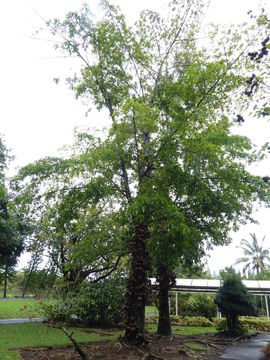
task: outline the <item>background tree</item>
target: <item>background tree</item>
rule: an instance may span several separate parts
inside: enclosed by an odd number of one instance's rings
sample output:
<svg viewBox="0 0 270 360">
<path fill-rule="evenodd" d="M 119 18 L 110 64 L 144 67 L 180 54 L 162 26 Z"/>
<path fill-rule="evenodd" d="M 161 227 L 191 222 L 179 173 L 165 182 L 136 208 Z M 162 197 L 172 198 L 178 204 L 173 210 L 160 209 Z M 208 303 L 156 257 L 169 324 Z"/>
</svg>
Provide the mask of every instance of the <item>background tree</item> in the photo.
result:
<svg viewBox="0 0 270 360">
<path fill-rule="evenodd" d="M 17 213 L 11 198 L 7 191 L 6 182 L 5 171 L 9 157 L 8 152 L 3 142 L 0 137 L 0 266 L 4 271 L 4 291 L 3 296 L 6 297 L 7 285 L 8 278 L 13 271 L 19 256 L 23 250 L 23 243 L 26 230 L 24 223 L 23 225 L 22 217 Z"/>
<path fill-rule="evenodd" d="M 13 180 L 13 187 L 17 189 L 16 203 L 20 211 L 24 212 L 32 226 L 32 233 L 29 239 L 28 249 L 32 254 L 32 259 L 28 273 L 28 278 L 46 255 L 63 279 L 63 289 L 69 291 L 78 286 L 87 278 L 93 282 L 106 277 L 115 271 L 124 253 L 121 243 L 123 229 L 121 223 L 121 219 L 106 200 L 106 188 L 99 178 L 94 178 L 91 182 L 85 183 L 83 179 L 83 171 L 78 175 L 79 168 L 81 168 L 81 162 L 76 156 L 64 159 L 48 158 L 40 160 L 23 168 Z M 80 174 L 83 182 L 79 183 Z M 103 199 L 99 201 L 101 192 Z M 70 175 L 75 172 L 74 176 Z"/>
<path fill-rule="evenodd" d="M 251 61 L 251 65 L 249 70 L 250 74 L 252 72 L 246 81 L 246 86 L 245 93 L 248 97 L 252 97 L 256 105 L 254 105 L 254 109 L 259 117 L 270 117 L 270 77 L 269 79 L 270 61 L 269 53 L 270 45 L 270 21 L 269 14 L 266 14 L 263 8 L 258 16 L 251 11 L 249 12 L 251 20 L 254 22 L 254 26 L 256 26 L 262 34 L 262 40 L 260 45 L 254 45 L 252 51 L 248 52 L 248 56 Z"/>
<path fill-rule="evenodd" d="M 9 251 L 7 248 L 7 244 L 9 243 L 10 236 L 9 236 L 8 215 L 8 211 L 7 207 L 8 199 L 5 181 L 5 170 L 7 165 L 8 155 L 7 150 L 1 138 L 0 139 L 0 257 L 4 257 L 4 256 L 8 255 Z"/>
<path fill-rule="evenodd" d="M 257 237 L 254 233 L 250 233 L 251 240 L 242 239 L 239 248 L 243 250 L 244 256 L 236 260 L 235 264 L 246 263 L 243 269 L 243 273 L 248 272 L 259 274 L 260 272 L 264 272 L 270 263 L 270 258 L 269 249 L 263 248 L 263 244 L 265 236 L 263 238 L 260 245 L 259 245 Z"/>
<path fill-rule="evenodd" d="M 230 335 L 241 335 L 244 330 L 239 321 L 239 316 L 253 316 L 257 314 L 256 302 L 254 296 L 248 293 L 247 289 L 242 282 L 240 274 L 236 274 L 235 270 L 232 267 L 220 273 L 223 281 L 222 285 L 219 289 L 215 301 L 220 310 L 222 314 L 226 316 L 227 324 L 227 329 Z"/>
</svg>

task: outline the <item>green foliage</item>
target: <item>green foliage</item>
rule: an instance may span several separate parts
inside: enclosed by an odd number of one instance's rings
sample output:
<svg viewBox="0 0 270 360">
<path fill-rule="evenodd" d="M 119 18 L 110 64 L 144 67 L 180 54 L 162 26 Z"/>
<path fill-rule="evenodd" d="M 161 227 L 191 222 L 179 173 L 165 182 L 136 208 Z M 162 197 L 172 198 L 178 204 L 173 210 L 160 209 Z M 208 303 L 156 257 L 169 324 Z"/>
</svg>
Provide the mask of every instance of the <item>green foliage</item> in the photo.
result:
<svg viewBox="0 0 270 360">
<path fill-rule="evenodd" d="M 256 302 L 254 296 L 248 293 L 247 289 L 242 282 L 240 275 L 235 272 L 233 268 L 229 268 L 222 272 L 223 285 L 219 289 L 215 301 L 223 315 L 226 316 L 227 322 L 227 331 L 232 334 L 236 335 L 241 333 L 246 331 L 239 321 L 239 316 L 244 315 L 256 315 L 257 311 Z"/>
<path fill-rule="evenodd" d="M 224 332 L 224 333 L 228 332 L 227 319 L 225 318 L 218 318 L 214 319 L 213 323 L 216 329 L 220 332 Z"/>
<path fill-rule="evenodd" d="M 216 314 L 216 306 L 215 306 L 213 297 L 211 296 L 197 294 L 189 297 L 187 304 L 187 311 L 190 311 L 190 315 L 193 314 L 193 316 L 203 316 L 209 319 L 213 318 Z"/>
<path fill-rule="evenodd" d="M 180 316 L 170 315 L 171 325 L 185 326 L 210 327 L 214 326 L 218 331 L 224 332 L 228 332 L 227 319 L 225 318 L 218 318 L 214 317 L 214 318 L 210 320 L 207 318 L 200 316 L 183 316 L 185 317 Z M 265 331 L 270 332 L 270 321 L 265 317 L 240 316 L 239 319 L 240 324 L 246 328 L 250 329 L 254 329 L 258 331 Z M 146 319 L 148 323 L 158 324 L 158 315 L 154 315 L 149 317 Z"/>
<path fill-rule="evenodd" d="M 230 32 L 219 34 L 213 32 L 209 38 L 211 45 L 207 49 L 198 47 L 193 34 L 200 31 L 200 17 L 203 11 L 203 1 L 193 3 L 176 1 L 169 11 L 169 20 L 154 12 L 147 10 L 143 12 L 139 21 L 133 27 L 129 27 L 119 9 L 104 1 L 104 16 L 101 22 L 89 17 L 90 11 L 85 5 L 81 11 L 67 14 L 63 22 L 57 19 L 48 23 L 53 34 L 65 39 L 60 48 L 69 55 L 76 56 L 82 61 L 81 70 L 68 80 L 77 97 L 90 97 L 97 108 L 108 110 L 112 125 L 105 140 L 98 143 L 93 148 L 93 139 L 79 148 L 78 162 L 92 181 L 102 175 L 105 194 L 119 203 L 127 216 L 126 220 L 131 236 L 134 223 L 143 221 L 151 233 L 146 245 L 154 262 L 160 261 L 171 268 L 175 267 L 179 259 L 199 259 L 204 251 L 203 242 L 208 242 L 208 246 L 228 243 L 229 231 L 252 219 L 252 203 L 257 199 L 268 202 L 268 197 L 263 181 L 247 172 L 244 164 L 257 161 L 250 142 L 246 137 L 231 134 L 230 128 L 234 121 L 230 114 L 247 106 L 248 100 L 243 96 L 242 87 L 245 80 L 246 68 L 251 64 L 241 58 L 242 50 L 251 47 L 250 34 L 240 37 L 238 29 L 230 29 Z M 226 46 L 226 57 L 219 49 Z M 88 135 L 84 134 L 80 138 L 86 140 Z M 83 171 L 76 167 L 77 175 Z M 188 17 L 183 16 L 186 8 Z"/>
<path fill-rule="evenodd" d="M 10 194 L 8 194 L 6 180 L 4 171 L 6 168 L 9 157 L 8 152 L 0 136 L 0 268 L 5 270 L 7 278 L 11 277 L 11 273 L 15 270 L 12 268 L 16 265 L 17 259 L 23 250 L 23 245 L 24 237 L 26 233 L 24 223 L 21 216 L 15 210 Z"/>
<path fill-rule="evenodd" d="M 257 273 L 259 274 L 249 275 L 247 279 L 252 280 L 270 280 L 270 270 L 267 269 L 262 272 Z"/>
<path fill-rule="evenodd" d="M 75 314 L 89 324 L 94 325 L 100 325 L 106 327 L 110 327 L 123 322 L 123 316 L 122 307 L 124 303 L 125 293 L 125 281 L 109 278 L 108 279 L 83 287 L 76 301 L 76 309 Z"/>
<path fill-rule="evenodd" d="M 209 273 L 204 270 L 204 264 L 201 262 L 194 262 L 191 258 L 187 258 L 186 257 L 185 262 L 179 264 L 174 270 L 174 271 L 176 278 L 184 278 L 191 279 L 189 278 L 196 279 L 211 279 L 212 277 Z"/>
<path fill-rule="evenodd" d="M 74 311 L 74 309 L 71 298 L 67 296 L 67 298 L 63 300 L 60 298 L 56 300 L 51 300 L 47 301 L 42 304 L 43 313 L 44 313 L 46 319 L 50 320 L 59 321 L 67 322 L 68 324 Z M 37 303 L 36 306 L 38 306 Z"/>
<path fill-rule="evenodd" d="M 201 316 L 185 316 L 183 317 L 171 316 L 171 320 L 173 324 L 177 324 L 185 326 L 192 326 L 205 327 L 209 327 L 213 325 L 212 320 L 211 322 L 208 318 Z"/>
<path fill-rule="evenodd" d="M 82 172 L 88 173 L 85 169 L 86 164 L 75 155 L 69 159 L 53 158 L 42 159 L 21 169 L 18 175 L 13 180 L 12 184 L 15 191 L 17 191 L 16 204 L 19 210 L 25 214 L 32 226 L 32 236 L 27 249 L 33 253 L 33 258 L 38 258 L 46 249 L 50 254 L 50 263 L 58 269 L 69 287 L 75 287 L 90 275 L 94 279 L 108 275 L 116 269 L 124 250 L 122 246 L 122 240 L 125 236 L 125 229 L 123 229 L 119 212 L 113 209 L 106 197 L 107 190 L 102 177 L 86 180 Z M 81 179 L 82 183 L 78 184 Z"/>
<path fill-rule="evenodd" d="M 216 328 L 219 332 L 228 333 L 229 335 L 238 336 L 247 335 L 248 333 L 248 326 L 238 319 L 236 321 L 234 329 L 232 330 L 229 329 L 228 324 L 227 317 L 225 320 L 224 318 L 222 319 L 215 320 L 215 324 Z"/>
<path fill-rule="evenodd" d="M 90 18 L 87 5 L 81 11 L 68 13 L 63 21 L 57 19 L 47 23 L 54 36 L 60 37 L 57 47 L 66 54 L 80 58 L 81 68 L 68 81 L 76 96 L 90 98 L 97 109 L 106 109 L 112 123 L 103 139 L 96 139 L 87 133 L 77 135 L 76 145 L 62 159 L 46 158 L 21 170 L 14 184 L 20 189 L 19 202 L 38 229 L 46 229 L 36 233 L 57 260 L 65 281 L 74 286 L 91 274 L 99 274 L 100 269 L 106 269 L 102 275 L 107 276 L 119 264 L 118 260 L 123 254 L 132 253 L 130 275 L 134 279 L 143 279 L 144 283 L 132 282 L 131 294 L 137 294 L 147 287 L 146 267 L 149 263 L 148 254 L 142 255 L 141 268 L 134 259 L 134 234 L 140 227 L 145 229 L 143 241 L 154 264 L 161 263 L 171 271 L 178 263 L 189 259 L 191 264 L 201 258 L 207 248 L 228 243 L 230 230 L 237 230 L 239 226 L 253 220 L 253 202 L 270 204 L 269 187 L 260 177 L 251 175 L 244 167 L 258 160 L 249 138 L 232 134 L 231 128 L 235 121 L 233 114 L 248 108 L 249 101 L 242 92 L 247 69 L 253 64 L 242 57 L 250 47 L 262 40 L 253 36 L 252 29 L 240 35 L 238 27 L 220 34 L 214 30 L 209 36 L 209 46 L 205 48 L 198 44 L 194 34 L 200 33 L 201 18 L 205 1 L 174 0 L 169 6 L 169 14 L 166 18 L 150 10 L 144 11 L 133 27 L 129 27 L 119 9 L 103 0 L 103 17 L 101 21 Z M 129 302 L 126 307 L 127 312 L 131 312 Z M 137 310 L 138 303 L 132 304 Z"/>
<path fill-rule="evenodd" d="M 27 291 L 36 295 L 46 294 L 50 293 L 54 284 L 56 276 L 55 271 L 53 268 L 48 270 L 49 269 L 43 268 L 45 269 L 36 270 L 32 271 L 31 276 L 28 283 L 27 290 Z M 21 275 L 17 280 L 16 282 L 17 286 L 20 286 L 22 290 L 26 282 L 30 272 L 29 268 L 25 268 L 27 269 L 24 269 Z"/>
<path fill-rule="evenodd" d="M 111 278 L 92 284 L 83 283 L 76 291 L 66 294 L 56 301 L 48 301 L 44 303 L 43 307 L 47 318 L 60 321 L 70 322 L 71 319 L 75 317 L 86 324 L 97 325 L 105 327 L 110 327 L 122 323 L 122 307 L 124 302 L 125 288 L 123 280 L 119 280 Z"/>
<path fill-rule="evenodd" d="M 255 329 L 258 331 L 265 331 L 269 332 L 270 330 L 270 321 L 265 317 L 241 317 L 240 320 L 240 322 L 247 326 L 251 329 Z"/>
<path fill-rule="evenodd" d="M 2 184 L 4 180 L 5 176 L 4 171 L 6 169 L 7 165 L 7 163 L 10 157 L 9 156 L 8 151 L 3 141 L 1 135 L 0 137 L 0 183 Z"/>
<path fill-rule="evenodd" d="M 171 314 L 170 319 L 172 325 L 189 326 L 205 327 L 209 327 L 213 326 L 213 322 L 207 318 L 200 316 L 183 316 L 185 317 L 172 315 Z M 150 316 L 146 319 L 148 323 L 153 323 L 157 324 L 158 322 L 158 315 L 152 315 L 154 316 Z"/>
<path fill-rule="evenodd" d="M 202 294 L 178 294 L 178 313 L 182 316 L 196 316 L 200 317 L 201 316 L 210 319 L 216 316 L 216 307 L 213 296 L 210 296 Z M 175 313 L 175 305 L 173 301 L 171 301 L 173 307 L 172 312 Z"/>
</svg>

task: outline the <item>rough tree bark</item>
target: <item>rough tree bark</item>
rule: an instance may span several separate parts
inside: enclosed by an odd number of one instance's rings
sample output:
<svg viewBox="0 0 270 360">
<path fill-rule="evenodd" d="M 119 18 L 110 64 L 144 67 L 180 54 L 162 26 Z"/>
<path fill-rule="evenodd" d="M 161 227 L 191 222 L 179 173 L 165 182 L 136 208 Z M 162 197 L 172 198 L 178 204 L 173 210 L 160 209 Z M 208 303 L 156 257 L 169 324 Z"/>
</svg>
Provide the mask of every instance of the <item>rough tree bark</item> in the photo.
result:
<svg viewBox="0 0 270 360">
<path fill-rule="evenodd" d="M 126 331 L 124 337 L 125 342 L 131 345 L 137 345 L 143 343 L 145 340 L 144 333 L 145 311 L 145 305 L 146 305 L 150 288 L 150 284 L 148 278 L 148 272 L 150 268 L 150 259 L 146 247 L 146 239 L 150 236 L 147 227 L 141 223 L 135 226 L 135 233 L 130 244 L 130 248 L 132 259 L 131 270 L 130 275 L 127 281 L 127 287 L 126 300 L 124 305 L 125 319 L 124 323 Z"/>
<path fill-rule="evenodd" d="M 159 301 L 159 319 L 157 333 L 158 335 L 167 336 L 171 336 L 171 329 L 169 309 L 169 304 L 168 300 L 170 288 L 175 284 L 175 276 L 173 272 L 168 271 L 166 266 L 162 263 L 158 263 L 157 270 L 157 280 L 159 284 L 159 295 L 158 293 Z"/>
</svg>

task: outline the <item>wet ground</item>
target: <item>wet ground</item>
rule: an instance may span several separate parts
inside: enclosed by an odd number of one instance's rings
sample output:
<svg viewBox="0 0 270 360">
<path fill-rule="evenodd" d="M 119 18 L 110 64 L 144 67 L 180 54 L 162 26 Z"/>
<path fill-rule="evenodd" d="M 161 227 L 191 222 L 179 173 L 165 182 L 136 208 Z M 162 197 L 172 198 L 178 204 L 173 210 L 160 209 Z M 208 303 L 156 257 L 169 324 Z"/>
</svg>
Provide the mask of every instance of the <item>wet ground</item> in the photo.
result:
<svg viewBox="0 0 270 360">
<path fill-rule="evenodd" d="M 246 359 L 255 360 L 264 360 L 268 359 L 265 354 L 260 351 L 265 345 L 270 342 L 270 334 L 261 334 L 253 338 L 234 345 L 228 346 L 222 356 L 220 356 L 220 359 L 235 360 L 248 360 Z"/>
</svg>

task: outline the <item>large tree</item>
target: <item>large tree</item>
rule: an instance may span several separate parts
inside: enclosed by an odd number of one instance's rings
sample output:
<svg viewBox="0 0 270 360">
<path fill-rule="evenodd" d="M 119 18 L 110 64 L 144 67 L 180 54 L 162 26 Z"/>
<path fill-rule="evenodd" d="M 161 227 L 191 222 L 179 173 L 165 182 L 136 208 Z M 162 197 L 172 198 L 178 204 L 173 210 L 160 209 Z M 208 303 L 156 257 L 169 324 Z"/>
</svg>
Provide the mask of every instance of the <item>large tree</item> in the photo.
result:
<svg viewBox="0 0 270 360">
<path fill-rule="evenodd" d="M 150 258 L 163 274 L 164 296 L 169 288 L 168 275 L 183 254 L 195 248 L 195 254 L 202 253 L 204 242 L 209 245 L 228 243 L 228 231 L 252 219 L 252 204 L 254 200 L 268 201 L 265 185 L 261 179 L 249 174 L 243 165 L 256 160 L 249 139 L 231 134 L 230 128 L 235 119 L 234 112 L 240 112 L 249 99 L 243 99 L 241 90 L 245 84 L 245 64 L 242 60 L 249 46 L 257 40 L 256 34 L 238 37 L 238 29 L 220 37 L 213 32 L 210 38 L 211 46 L 206 49 L 199 45 L 195 35 L 199 30 L 203 1 L 174 1 L 169 4 L 169 15 L 166 19 L 152 11 L 144 11 L 133 29 L 129 27 L 119 9 L 103 1 L 104 16 L 100 22 L 92 20 L 86 7 L 80 12 L 69 13 L 64 21 L 54 20 L 48 24 L 59 40 L 58 45 L 63 51 L 80 59 L 82 64 L 80 71 L 68 81 L 78 97 L 90 97 L 98 110 L 107 109 L 112 125 L 106 139 L 93 147 L 91 138 L 84 137 L 84 145 L 88 140 L 88 147 L 84 148 L 80 156 L 84 163 L 83 174 L 91 179 L 102 178 L 113 191 L 111 197 L 116 200 L 125 216 L 125 223 L 128 229 L 131 260 L 125 308 L 125 340 L 130 343 L 141 343 L 144 338 L 144 311 L 149 287 L 148 278 Z M 164 325 L 165 332 L 169 329 Z"/>
</svg>

